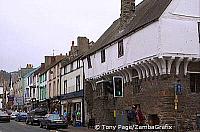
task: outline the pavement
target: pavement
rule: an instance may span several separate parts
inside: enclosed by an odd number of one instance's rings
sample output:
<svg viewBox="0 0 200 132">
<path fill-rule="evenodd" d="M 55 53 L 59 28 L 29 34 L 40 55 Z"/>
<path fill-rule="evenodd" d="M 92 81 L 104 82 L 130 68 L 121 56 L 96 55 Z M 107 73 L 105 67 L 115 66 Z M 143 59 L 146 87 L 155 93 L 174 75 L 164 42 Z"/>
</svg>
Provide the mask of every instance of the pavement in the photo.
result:
<svg viewBox="0 0 200 132">
<path fill-rule="evenodd" d="M 98 132 L 96 130 L 91 128 L 89 129 L 86 127 L 76 127 L 70 126 L 66 129 L 60 129 L 56 131 L 59 132 Z"/>
</svg>

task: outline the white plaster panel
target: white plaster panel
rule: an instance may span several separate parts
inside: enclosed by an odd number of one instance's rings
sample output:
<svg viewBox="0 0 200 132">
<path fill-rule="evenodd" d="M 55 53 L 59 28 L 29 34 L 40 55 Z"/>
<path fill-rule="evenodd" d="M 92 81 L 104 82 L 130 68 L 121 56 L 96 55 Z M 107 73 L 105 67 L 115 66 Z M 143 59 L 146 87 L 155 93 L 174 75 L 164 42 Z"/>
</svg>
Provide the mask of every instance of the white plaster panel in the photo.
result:
<svg viewBox="0 0 200 132">
<path fill-rule="evenodd" d="M 197 22 L 193 21 L 184 21 L 173 19 L 161 19 L 161 38 L 162 52 L 165 53 L 174 53 L 193 54 L 199 54 L 199 44 L 198 37 Z"/>
</svg>

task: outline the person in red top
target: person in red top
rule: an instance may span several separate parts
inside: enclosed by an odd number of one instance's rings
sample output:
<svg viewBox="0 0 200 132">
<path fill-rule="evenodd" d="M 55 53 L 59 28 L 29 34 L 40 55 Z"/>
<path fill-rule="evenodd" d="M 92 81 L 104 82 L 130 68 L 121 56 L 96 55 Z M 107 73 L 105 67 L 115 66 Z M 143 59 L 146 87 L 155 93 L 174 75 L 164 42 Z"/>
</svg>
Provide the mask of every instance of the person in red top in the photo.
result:
<svg viewBox="0 0 200 132">
<path fill-rule="evenodd" d="M 144 125 L 145 123 L 145 118 L 139 106 L 137 106 L 136 113 L 136 124 L 139 125 Z"/>
</svg>

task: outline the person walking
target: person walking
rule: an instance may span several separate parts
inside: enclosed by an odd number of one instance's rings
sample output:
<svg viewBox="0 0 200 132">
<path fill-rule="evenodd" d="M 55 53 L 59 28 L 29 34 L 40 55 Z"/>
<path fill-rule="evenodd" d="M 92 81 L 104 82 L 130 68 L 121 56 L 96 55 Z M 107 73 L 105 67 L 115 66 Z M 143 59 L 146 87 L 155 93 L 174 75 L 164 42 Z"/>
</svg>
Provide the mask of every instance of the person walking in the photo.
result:
<svg viewBox="0 0 200 132">
<path fill-rule="evenodd" d="M 76 125 L 76 112 L 75 110 L 72 114 L 73 124 L 74 128 Z"/>
<path fill-rule="evenodd" d="M 129 111 L 128 109 L 127 115 L 128 125 L 131 125 L 129 126 L 136 124 L 136 107 L 133 105 Z"/>
<path fill-rule="evenodd" d="M 136 113 L 136 124 L 139 125 L 144 125 L 145 123 L 145 118 L 140 108 L 140 106 L 137 106 Z"/>
<path fill-rule="evenodd" d="M 63 115 L 63 116 L 65 120 L 67 120 L 68 114 L 65 109 Z"/>
</svg>

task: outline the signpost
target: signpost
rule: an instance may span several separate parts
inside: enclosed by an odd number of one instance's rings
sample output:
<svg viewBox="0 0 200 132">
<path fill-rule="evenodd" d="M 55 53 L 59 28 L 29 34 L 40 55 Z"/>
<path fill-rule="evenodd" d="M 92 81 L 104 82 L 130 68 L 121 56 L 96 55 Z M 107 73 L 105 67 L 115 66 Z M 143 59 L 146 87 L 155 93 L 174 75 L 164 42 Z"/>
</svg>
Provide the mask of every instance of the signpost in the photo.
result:
<svg viewBox="0 0 200 132">
<path fill-rule="evenodd" d="M 174 101 L 175 105 L 174 109 L 175 107 L 176 117 L 175 124 L 176 132 L 178 131 L 178 122 L 177 118 L 178 104 L 179 100 L 178 99 L 178 95 L 182 95 L 183 89 L 183 87 L 181 83 L 180 84 L 180 80 L 179 79 L 175 85 L 174 92 L 175 90 L 174 94 L 175 92 L 175 98 Z"/>
</svg>

